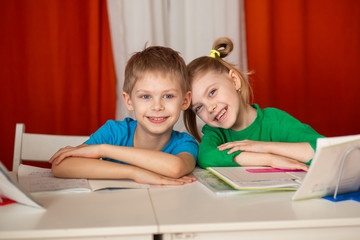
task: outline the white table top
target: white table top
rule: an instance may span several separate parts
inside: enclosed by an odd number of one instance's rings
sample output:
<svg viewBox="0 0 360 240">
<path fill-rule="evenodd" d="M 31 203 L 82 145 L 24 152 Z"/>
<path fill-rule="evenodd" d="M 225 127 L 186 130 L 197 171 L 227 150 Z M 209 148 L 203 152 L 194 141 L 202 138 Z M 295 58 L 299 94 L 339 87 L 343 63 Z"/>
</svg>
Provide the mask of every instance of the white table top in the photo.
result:
<svg viewBox="0 0 360 240">
<path fill-rule="evenodd" d="M 334 226 L 338 227 L 347 226 L 353 226 L 360 227 L 360 203 L 353 201 L 347 201 L 335 203 L 321 198 L 292 202 L 291 197 L 295 193 L 291 191 L 250 193 L 225 196 L 217 196 L 209 191 L 199 182 L 195 182 L 176 189 L 150 189 L 150 194 L 159 224 L 159 232 L 164 233 L 190 232 L 234 231 L 245 230 L 264 230 L 298 228 L 320 227 L 324 226 L 329 227 Z"/>
<path fill-rule="evenodd" d="M 332 228 L 348 232 L 348 236 L 358 236 L 360 232 L 360 202 L 348 201 L 335 203 L 322 199 L 313 199 L 293 202 L 291 198 L 294 192 L 269 192 L 240 194 L 225 196 L 217 196 L 209 191 L 199 181 L 177 187 L 121 190 L 85 193 L 51 193 L 33 194 L 34 198 L 44 205 L 47 210 L 45 211 L 17 204 L 12 204 L 0 207 L 0 239 L 24 239 L 30 236 L 35 239 L 63 237 L 74 238 L 119 237 L 141 239 L 152 239 L 154 234 L 195 233 L 220 233 L 240 231 L 248 231 L 259 232 L 263 235 L 270 231 L 296 229 L 310 229 L 308 234 L 313 234 L 313 229 L 327 229 Z"/>
<path fill-rule="evenodd" d="M 152 238 L 152 234 L 157 233 L 157 224 L 147 189 L 132 189 L 130 190 L 124 190 L 81 193 L 39 193 L 32 195 L 47 209 L 46 211 L 26 206 L 16 203 L 0 207 L 0 239 L 25 238 L 30 236 L 34 238 L 69 237 L 82 237 L 132 235 L 148 234 Z"/>
</svg>

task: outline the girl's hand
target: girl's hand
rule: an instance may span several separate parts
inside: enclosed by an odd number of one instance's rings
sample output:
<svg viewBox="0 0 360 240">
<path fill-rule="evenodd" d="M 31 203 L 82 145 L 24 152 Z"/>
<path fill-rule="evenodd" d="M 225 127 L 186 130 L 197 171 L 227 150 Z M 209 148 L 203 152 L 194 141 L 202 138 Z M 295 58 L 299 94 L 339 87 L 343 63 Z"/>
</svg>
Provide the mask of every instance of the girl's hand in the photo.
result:
<svg viewBox="0 0 360 240">
<path fill-rule="evenodd" d="M 229 149 L 228 154 L 241 150 L 242 151 L 249 152 L 266 153 L 268 152 L 267 148 L 269 144 L 272 144 L 269 142 L 258 141 L 246 140 L 241 140 L 243 141 L 238 141 L 230 142 L 223 144 L 219 146 L 218 147 L 219 150 L 222 151 Z"/>
<path fill-rule="evenodd" d="M 75 157 L 96 158 L 100 158 L 102 157 L 101 150 L 101 145 L 81 145 L 77 147 L 74 147 L 68 146 L 59 150 L 53 155 L 49 161 L 51 163 L 55 162 L 56 165 L 60 164 L 65 158 L 71 157 Z"/>
<path fill-rule="evenodd" d="M 301 170 L 307 171 L 309 167 L 309 166 L 301 162 L 291 158 L 285 157 L 284 156 L 265 153 L 242 152 L 235 157 L 234 158 L 234 162 L 235 162 L 242 166 L 268 166 L 270 167 L 282 169 Z"/>
<path fill-rule="evenodd" d="M 272 160 L 271 161 L 270 166 L 274 168 L 284 169 L 295 170 L 299 170 L 308 171 L 309 166 L 303 163 L 296 160 L 281 156 L 278 156 L 274 155 Z"/>
<path fill-rule="evenodd" d="M 159 174 L 143 169 L 140 170 L 135 173 L 134 180 L 138 183 L 146 184 L 163 185 L 182 185 L 187 183 L 191 183 L 197 180 L 196 179 L 196 178 L 188 176 L 184 176 L 180 178 L 176 179 L 163 176 Z"/>
</svg>

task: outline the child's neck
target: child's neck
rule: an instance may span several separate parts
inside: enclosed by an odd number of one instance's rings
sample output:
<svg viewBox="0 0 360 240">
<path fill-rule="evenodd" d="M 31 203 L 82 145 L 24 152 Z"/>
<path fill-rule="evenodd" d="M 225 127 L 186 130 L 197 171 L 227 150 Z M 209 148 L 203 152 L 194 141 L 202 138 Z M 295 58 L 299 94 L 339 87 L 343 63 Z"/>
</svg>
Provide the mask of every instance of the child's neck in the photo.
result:
<svg viewBox="0 0 360 240">
<path fill-rule="evenodd" d="M 257 116 L 257 110 L 249 104 L 244 104 L 242 107 L 239 115 L 238 124 L 232 127 L 231 129 L 235 131 L 239 131 L 243 130 L 251 125 L 255 120 Z"/>
<path fill-rule="evenodd" d="M 171 138 L 172 131 L 167 132 L 162 134 L 151 134 L 141 130 L 139 127 L 137 127 L 134 134 L 133 145 L 135 147 L 140 148 L 151 149 L 160 151 L 167 145 Z"/>
</svg>

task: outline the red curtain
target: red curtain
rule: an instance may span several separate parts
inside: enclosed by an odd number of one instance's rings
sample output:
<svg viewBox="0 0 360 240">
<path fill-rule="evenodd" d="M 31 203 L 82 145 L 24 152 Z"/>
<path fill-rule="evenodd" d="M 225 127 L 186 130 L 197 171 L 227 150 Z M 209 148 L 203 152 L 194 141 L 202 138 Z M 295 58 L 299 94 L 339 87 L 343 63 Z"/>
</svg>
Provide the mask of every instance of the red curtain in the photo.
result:
<svg viewBox="0 0 360 240">
<path fill-rule="evenodd" d="M 102 125 L 106 120 L 115 118 L 116 90 L 116 84 L 106 4 L 105 0 L 78 1 L 68 0 L 16 0 L 16 1 L 0 1 L 0 28 L 2 33 L 0 39 L 0 68 L 1 90 L 0 98 L 1 110 L 0 127 L 1 137 L 0 144 L 1 160 L 10 170 L 12 164 L 15 124 L 20 122 L 25 123 L 26 132 L 55 134 L 88 135 Z"/>
<path fill-rule="evenodd" d="M 286 111 L 303 122 L 307 123 L 320 133 L 326 136 L 332 136 L 356 134 L 360 134 L 360 83 L 359 79 L 360 73 L 360 1 L 353 0 L 245 0 L 245 8 L 248 60 L 249 70 L 255 71 L 251 79 L 254 92 L 254 102 L 263 107 L 275 107 Z"/>
</svg>

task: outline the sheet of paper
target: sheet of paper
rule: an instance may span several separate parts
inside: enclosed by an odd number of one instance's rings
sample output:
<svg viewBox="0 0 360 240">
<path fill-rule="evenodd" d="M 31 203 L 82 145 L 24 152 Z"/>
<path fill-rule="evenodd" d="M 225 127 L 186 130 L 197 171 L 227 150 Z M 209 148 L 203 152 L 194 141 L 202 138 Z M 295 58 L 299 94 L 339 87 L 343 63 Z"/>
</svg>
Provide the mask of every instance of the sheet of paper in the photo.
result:
<svg viewBox="0 0 360 240">
<path fill-rule="evenodd" d="M 18 170 L 18 176 L 19 184 L 25 188 L 29 192 L 57 191 L 69 191 L 74 192 L 81 191 L 90 192 L 91 190 L 87 179 L 71 179 L 57 178 L 52 174 L 51 169 L 35 167 L 21 164 Z"/>
<path fill-rule="evenodd" d="M 16 181 L 12 178 L 7 170 L 4 165 L 0 162 L 0 197 L 5 197 L 9 199 L 11 199 L 19 203 L 33 207 L 39 208 L 40 209 L 44 209 L 33 197 L 18 185 Z"/>
<path fill-rule="evenodd" d="M 148 184 L 144 184 L 136 183 L 135 181 L 131 180 L 120 179 L 118 180 L 96 179 L 89 179 L 88 181 L 90 186 L 93 191 L 96 191 L 110 189 L 137 189 L 148 188 L 152 187 L 152 186 Z"/>
<path fill-rule="evenodd" d="M 209 190 L 213 193 L 219 196 L 233 194 L 245 193 L 249 191 L 242 191 L 236 190 L 219 178 L 209 171 L 198 167 L 196 167 L 192 173 L 192 175 L 196 177 L 199 182 L 201 183 Z"/>
</svg>

